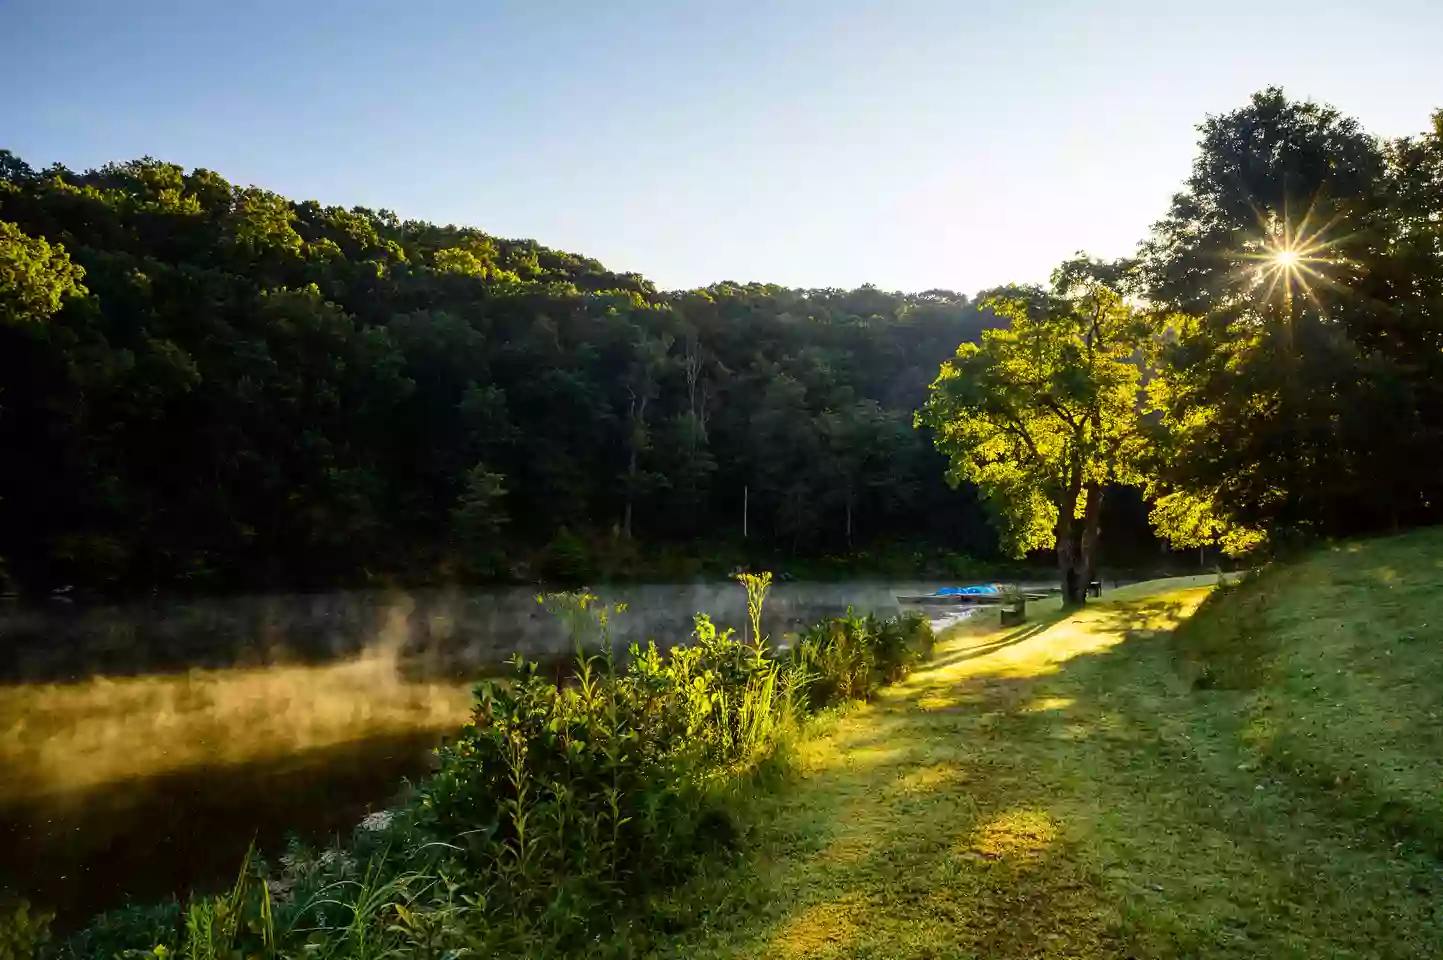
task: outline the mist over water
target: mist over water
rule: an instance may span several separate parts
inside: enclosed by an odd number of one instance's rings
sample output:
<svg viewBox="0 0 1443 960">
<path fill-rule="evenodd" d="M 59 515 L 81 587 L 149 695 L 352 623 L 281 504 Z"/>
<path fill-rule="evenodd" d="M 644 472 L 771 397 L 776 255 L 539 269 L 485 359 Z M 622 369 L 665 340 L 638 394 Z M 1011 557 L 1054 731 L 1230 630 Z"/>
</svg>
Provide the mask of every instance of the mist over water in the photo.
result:
<svg viewBox="0 0 1443 960">
<path fill-rule="evenodd" d="M 0 888 L 10 887 L 59 912 L 62 927 L 119 902 L 125 893 L 145 900 L 225 884 L 253 838 L 272 851 L 289 832 L 314 839 L 345 834 L 366 813 L 395 802 L 405 780 L 427 774 L 434 744 L 465 721 L 474 677 L 497 670 L 514 652 L 543 661 L 565 658 L 572 644 L 562 623 L 537 604 L 535 588 L 470 590 L 362 591 L 159 601 L 112 606 L 53 605 L 37 609 L 0 609 L 0 870 Z M 721 626 L 745 630 L 744 590 L 727 584 L 637 585 L 592 590 L 606 602 L 628 605 L 612 622 L 612 640 L 620 648 L 654 639 L 663 648 L 688 639 L 695 612 L 707 612 Z M 773 640 L 845 610 L 894 616 L 898 595 L 931 592 L 935 583 L 777 583 L 767 601 L 763 627 Z M 939 628 L 952 614 L 928 610 Z"/>
</svg>

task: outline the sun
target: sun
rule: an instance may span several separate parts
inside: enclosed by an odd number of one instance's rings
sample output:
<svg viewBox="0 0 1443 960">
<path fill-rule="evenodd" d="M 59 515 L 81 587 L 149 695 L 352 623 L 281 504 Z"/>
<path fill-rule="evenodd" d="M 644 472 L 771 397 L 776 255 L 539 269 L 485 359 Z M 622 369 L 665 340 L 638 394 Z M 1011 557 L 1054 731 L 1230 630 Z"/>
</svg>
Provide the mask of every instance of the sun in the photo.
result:
<svg viewBox="0 0 1443 960">
<path fill-rule="evenodd" d="M 1257 263 L 1255 274 L 1258 285 L 1266 284 L 1264 299 L 1271 299 L 1278 293 L 1291 311 L 1294 294 L 1301 293 L 1310 300 L 1316 300 L 1312 285 L 1316 282 L 1326 284 L 1331 282 L 1326 270 L 1335 262 L 1328 254 L 1328 245 L 1316 236 L 1299 236 L 1297 232 L 1283 228 L 1264 243 L 1261 253 L 1252 257 Z"/>
<path fill-rule="evenodd" d="M 1298 250 L 1290 249 L 1281 249 L 1272 254 L 1272 260 L 1275 266 L 1279 268 L 1291 270 L 1296 268 L 1300 262 L 1302 255 Z"/>
<path fill-rule="evenodd" d="M 1337 221 L 1320 225 L 1316 222 L 1314 209 L 1311 205 L 1300 221 L 1292 222 L 1285 211 L 1280 215 L 1275 212 L 1259 216 L 1260 235 L 1242 251 L 1242 259 L 1253 262 L 1251 286 L 1255 296 L 1259 291 L 1265 301 L 1280 295 L 1290 314 L 1295 294 L 1301 294 L 1310 301 L 1319 302 L 1314 286 L 1337 287 L 1339 278 L 1335 276 L 1346 262 L 1337 249 L 1344 238 L 1331 235 Z"/>
</svg>

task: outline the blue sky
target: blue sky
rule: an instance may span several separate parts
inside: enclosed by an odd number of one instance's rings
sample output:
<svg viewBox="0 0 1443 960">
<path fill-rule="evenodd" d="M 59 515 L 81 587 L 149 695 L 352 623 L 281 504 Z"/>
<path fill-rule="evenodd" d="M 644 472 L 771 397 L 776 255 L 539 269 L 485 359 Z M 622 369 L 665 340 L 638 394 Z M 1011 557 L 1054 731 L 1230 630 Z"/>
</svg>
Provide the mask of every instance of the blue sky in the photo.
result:
<svg viewBox="0 0 1443 960">
<path fill-rule="evenodd" d="M 614 269 L 640 271 L 667 289 L 728 280 L 763 280 L 798 286 L 944 287 L 969 292 L 1002 282 L 1044 279 L 1052 265 L 1078 248 L 1109 257 L 1129 252 L 1188 172 L 1199 122 L 1274 82 L 1293 95 L 1331 102 L 1385 137 L 1421 132 L 1443 100 L 1443 2 L 1016 2 L 809 0 L 666 2 L 267 0 L 228 3 L 0 0 L 0 144 L 37 166 L 59 161 L 77 169 L 147 154 L 303 199 L 389 208 L 406 217 L 467 224 L 596 257 Z"/>
</svg>

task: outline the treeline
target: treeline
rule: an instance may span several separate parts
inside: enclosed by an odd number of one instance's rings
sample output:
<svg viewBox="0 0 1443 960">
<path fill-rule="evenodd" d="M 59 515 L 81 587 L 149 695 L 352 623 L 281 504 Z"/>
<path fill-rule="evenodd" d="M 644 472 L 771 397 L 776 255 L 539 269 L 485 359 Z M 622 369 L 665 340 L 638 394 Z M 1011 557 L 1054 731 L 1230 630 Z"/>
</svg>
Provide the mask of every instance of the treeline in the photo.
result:
<svg viewBox="0 0 1443 960">
<path fill-rule="evenodd" d="M 1203 124 L 1194 171 L 1134 258 L 1109 264 L 1079 259 L 1061 267 L 1052 289 L 1000 287 L 1005 324 L 982 297 L 726 284 L 672 294 L 586 259 L 471 229 L 400 220 L 389 212 L 319 206 L 148 159 L 77 173 L 0 153 L 0 547 L 8 582 L 36 592 L 68 583 L 111 590 L 181 584 L 203 589 L 441 579 L 565 579 L 698 572 L 698 560 L 767 562 L 929 543 L 984 559 L 1061 544 L 1078 579 L 1091 579 L 1103 528 L 1114 543 L 1143 543 L 1144 494 L 1155 526 L 1177 546 L 1239 548 L 1443 522 L 1443 113 L 1426 135 L 1385 142 L 1334 110 L 1269 90 Z M 1119 318 L 1116 343 L 1095 351 L 1098 309 Z M 913 427 L 941 365 L 952 357 L 941 400 Z M 975 357 L 957 348 L 1021 321 Z M 1114 376 L 1107 353 L 1139 375 Z"/>
<path fill-rule="evenodd" d="M 801 291 L 751 283 L 664 294 L 638 275 L 612 273 L 595 261 L 470 229 L 401 220 L 387 211 L 322 207 L 148 158 L 80 173 L 57 166 L 38 171 L 3 151 L 0 155 L 0 553 L 11 587 L 40 592 L 67 584 L 114 590 L 181 585 L 197 589 L 330 585 L 390 578 L 565 578 L 641 571 L 661 553 L 694 558 L 740 540 L 745 506 L 749 551 L 793 558 L 915 539 L 989 556 L 996 542 L 975 499 L 945 486 L 944 461 L 911 420 L 942 360 L 995 319 L 964 296 L 943 290 L 904 296 L 874 289 Z"/>
</svg>

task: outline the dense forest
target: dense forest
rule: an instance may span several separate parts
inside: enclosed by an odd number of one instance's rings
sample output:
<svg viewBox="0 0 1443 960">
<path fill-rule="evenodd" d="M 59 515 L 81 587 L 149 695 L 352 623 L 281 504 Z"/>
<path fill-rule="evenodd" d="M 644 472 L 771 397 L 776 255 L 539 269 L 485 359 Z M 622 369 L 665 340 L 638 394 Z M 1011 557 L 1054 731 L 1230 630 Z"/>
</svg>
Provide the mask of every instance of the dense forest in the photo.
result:
<svg viewBox="0 0 1443 960">
<path fill-rule="evenodd" d="M 640 569 L 666 551 L 694 560 L 742 540 L 744 508 L 749 548 L 776 556 L 812 556 L 916 539 L 988 556 L 996 544 L 974 498 L 946 487 L 941 457 L 911 420 L 942 360 L 994 320 L 966 297 L 944 290 L 904 296 L 874 289 L 802 291 L 751 283 L 664 294 L 638 275 L 611 273 L 595 261 L 465 228 L 399 220 L 387 211 L 321 207 L 146 158 L 78 174 L 57 166 L 38 172 L 11 154 L 0 154 L 0 266 L 14 261 L 0 333 L 0 528 L 10 577 L 24 588 L 323 585 L 375 579 L 581 577 Z M 37 303 L 24 298 L 26 278 L 47 291 Z"/>
<path fill-rule="evenodd" d="M 730 556 L 814 557 L 917 542 L 985 558 L 1053 546 L 1094 557 L 1103 494 L 1128 486 L 1140 492 L 1114 530 L 1136 539 L 1146 494 L 1155 526 L 1176 546 L 1253 547 L 1439 521 L 1443 500 L 1443 113 L 1426 136 L 1384 142 L 1334 110 L 1268 90 L 1203 124 L 1194 171 L 1134 258 L 1110 264 L 1080 258 L 1060 268 L 1050 288 L 1006 287 L 972 298 L 948 291 L 802 290 L 733 282 L 674 293 L 576 256 L 466 228 L 400 220 L 390 212 L 318 206 L 148 158 L 81 173 L 0 153 L 0 546 L 7 581 L 21 589 L 308 586 L 396 579 L 578 578 L 659 570 L 657 557 L 685 558 Z M 1092 352 L 1101 316 L 1116 320 L 1104 351 Z"/>
</svg>

